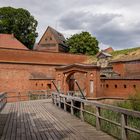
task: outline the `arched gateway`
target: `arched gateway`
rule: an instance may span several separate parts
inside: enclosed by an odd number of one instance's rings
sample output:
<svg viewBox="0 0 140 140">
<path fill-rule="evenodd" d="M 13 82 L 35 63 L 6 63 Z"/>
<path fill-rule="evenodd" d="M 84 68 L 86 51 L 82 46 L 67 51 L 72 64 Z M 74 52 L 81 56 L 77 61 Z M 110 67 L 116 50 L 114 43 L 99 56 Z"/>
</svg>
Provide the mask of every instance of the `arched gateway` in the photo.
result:
<svg viewBox="0 0 140 140">
<path fill-rule="evenodd" d="M 70 64 L 72 65 L 68 65 L 55 68 L 56 70 L 56 82 L 58 89 L 64 93 L 65 94 L 69 93 L 71 91 L 75 91 L 73 92 L 80 90 L 81 89 L 85 96 L 89 98 L 93 98 L 97 97 L 97 94 L 99 90 L 100 80 L 100 67 L 94 65 L 80 64 Z M 78 88 L 78 84 L 79 86 Z"/>
</svg>

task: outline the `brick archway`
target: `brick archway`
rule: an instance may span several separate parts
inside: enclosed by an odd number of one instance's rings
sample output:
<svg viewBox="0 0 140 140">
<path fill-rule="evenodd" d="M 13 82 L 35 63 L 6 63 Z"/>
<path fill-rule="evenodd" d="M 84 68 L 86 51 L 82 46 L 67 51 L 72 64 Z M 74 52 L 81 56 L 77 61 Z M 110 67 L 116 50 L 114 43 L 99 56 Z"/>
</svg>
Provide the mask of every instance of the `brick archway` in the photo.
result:
<svg viewBox="0 0 140 140">
<path fill-rule="evenodd" d="M 77 80 L 79 84 L 80 85 L 82 90 L 84 91 L 86 96 L 91 98 L 96 97 L 99 85 L 100 79 L 100 67 L 93 65 L 77 64 L 74 64 L 65 66 L 57 67 L 56 70 L 56 81 L 57 85 L 61 91 L 65 93 L 66 95 L 69 90 L 77 90 L 76 87 L 72 87 L 72 85 L 70 84 L 74 84 L 72 80 Z M 71 82 L 70 81 L 71 79 Z M 94 93 L 91 93 L 92 92 Z"/>
</svg>

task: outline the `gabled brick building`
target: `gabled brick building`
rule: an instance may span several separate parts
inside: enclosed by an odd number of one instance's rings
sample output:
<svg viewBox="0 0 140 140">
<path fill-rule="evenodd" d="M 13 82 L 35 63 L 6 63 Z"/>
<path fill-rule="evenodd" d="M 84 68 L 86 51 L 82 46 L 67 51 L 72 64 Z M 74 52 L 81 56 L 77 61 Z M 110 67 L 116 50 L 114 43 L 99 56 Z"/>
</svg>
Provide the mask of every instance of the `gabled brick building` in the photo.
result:
<svg viewBox="0 0 140 140">
<path fill-rule="evenodd" d="M 69 48 L 66 44 L 65 42 L 65 38 L 64 38 L 63 34 L 62 34 L 51 27 L 49 25 L 45 32 L 41 38 L 39 42 L 35 47 L 34 50 L 40 51 L 44 51 L 57 52 L 68 52 Z"/>
</svg>

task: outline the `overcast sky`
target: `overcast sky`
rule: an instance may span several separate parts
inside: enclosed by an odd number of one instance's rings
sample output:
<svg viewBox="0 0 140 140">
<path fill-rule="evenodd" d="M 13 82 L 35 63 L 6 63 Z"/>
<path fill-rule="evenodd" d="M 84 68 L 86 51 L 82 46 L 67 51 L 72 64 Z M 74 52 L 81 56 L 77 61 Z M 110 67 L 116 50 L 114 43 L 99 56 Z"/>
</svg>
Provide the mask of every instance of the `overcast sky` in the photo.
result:
<svg viewBox="0 0 140 140">
<path fill-rule="evenodd" d="M 59 31 L 64 34 L 65 37 L 68 37 L 75 33 L 78 33 L 82 31 L 88 31 L 99 40 L 100 44 L 100 48 L 103 49 L 109 46 L 113 47 L 115 49 L 119 49 L 135 47 L 140 46 L 140 0 L 0 0 L 0 7 L 11 6 L 17 8 L 24 8 L 28 10 L 34 17 L 38 22 L 37 32 L 39 33 L 38 41 L 48 26 L 51 26 Z"/>
</svg>

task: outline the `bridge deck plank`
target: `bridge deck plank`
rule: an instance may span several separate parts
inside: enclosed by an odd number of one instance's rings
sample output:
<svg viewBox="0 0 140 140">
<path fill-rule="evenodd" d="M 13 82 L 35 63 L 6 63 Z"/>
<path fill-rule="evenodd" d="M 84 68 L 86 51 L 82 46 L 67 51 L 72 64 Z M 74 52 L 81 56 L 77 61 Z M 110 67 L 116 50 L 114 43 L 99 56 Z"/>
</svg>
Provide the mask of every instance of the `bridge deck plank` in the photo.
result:
<svg viewBox="0 0 140 140">
<path fill-rule="evenodd" d="M 3 128 L 3 132 L 1 138 L 1 140 L 92 140 L 96 139 L 100 140 L 104 139 L 105 140 L 115 140 L 112 137 L 100 131 L 98 131 L 93 127 L 68 113 L 54 106 L 48 98 L 44 100 L 28 101 L 12 103 L 8 103 L 5 107 L 0 114 L 0 122 L 4 120 L 5 120 L 5 124 Z"/>
</svg>

